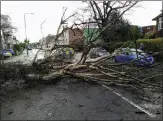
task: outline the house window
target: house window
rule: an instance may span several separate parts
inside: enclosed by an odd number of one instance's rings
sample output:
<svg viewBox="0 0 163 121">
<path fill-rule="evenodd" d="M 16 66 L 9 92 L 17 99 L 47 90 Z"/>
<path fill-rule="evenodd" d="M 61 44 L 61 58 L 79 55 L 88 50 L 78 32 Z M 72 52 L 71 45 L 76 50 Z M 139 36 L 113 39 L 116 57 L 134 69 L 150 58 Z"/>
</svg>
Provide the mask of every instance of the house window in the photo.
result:
<svg viewBox="0 0 163 121">
<path fill-rule="evenodd" d="M 161 16 L 159 19 L 158 26 L 158 30 L 163 29 L 163 18 Z"/>
<path fill-rule="evenodd" d="M 150 30 L 150 27 L 147 27 L 147 30 Z"/>
</svg>

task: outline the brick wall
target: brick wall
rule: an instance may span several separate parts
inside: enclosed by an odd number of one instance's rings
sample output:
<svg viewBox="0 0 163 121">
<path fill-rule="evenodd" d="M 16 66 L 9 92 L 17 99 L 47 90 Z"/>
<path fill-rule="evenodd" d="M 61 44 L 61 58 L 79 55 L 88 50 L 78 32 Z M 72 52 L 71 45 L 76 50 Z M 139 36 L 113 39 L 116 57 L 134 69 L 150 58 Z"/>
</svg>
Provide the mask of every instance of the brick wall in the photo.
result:
<svg viewBox="0 0 163 121">
<path fill-rule="evenodd" d="M 75 40 L 83 36 L 83 30 L 73 29 L 73 31 L 71 29 L 69 29 L 69 44 L 72 44 L 74 41 Z M 74 32 L 73 32 L 74 31 Z"/>
<path fill-rule="evenodd" d="M 148 26 L 142 27 L 143 33 L 146 33 L 152 31 L 152 32 L 156 32 L 156 26 L 154 25 L 150 25 L 152 26 Z"/>
</svg>

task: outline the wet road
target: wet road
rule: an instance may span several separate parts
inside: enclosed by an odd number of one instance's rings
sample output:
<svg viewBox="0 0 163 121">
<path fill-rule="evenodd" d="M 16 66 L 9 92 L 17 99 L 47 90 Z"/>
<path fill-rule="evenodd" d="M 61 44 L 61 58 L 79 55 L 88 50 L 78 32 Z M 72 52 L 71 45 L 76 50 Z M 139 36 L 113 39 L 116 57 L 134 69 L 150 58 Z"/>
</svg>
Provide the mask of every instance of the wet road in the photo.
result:
<svg viewBox="0 0 163 121">
<path fill-rule="evenodd" d="M 7 59 L 5 59 L 5 63 L 11 62 L 15 62 L 19 61 L 24 63 L 25 64 L 30 64 L 34 58 L 38 50 L 39 49 L 33 49 L 28 51 L 28 56 L 27 54 L 27 50 L 24 50 L 23 53 L 17 56 L 13 56 Z M 45 50 L 40 50 L 40 53 L 39 51 L 38 55 L 36 59 L 43 59 L 45 55 Z M 74 58 L 76 58 L 72 61 L 74 62 L 78 62 L 78 61 L 80 58 L 82 54 L 83 53 L 76 53 Z"/>
<path fill-rule="evenodd" d="M 160 115 L 154 118 L 152 118 L 145 113 L 142 112 L 137 108 L 127 102 L 120 97 L 116 95 L 111 91 L 99 85 L 86 83 L 75 80 L 68 81 L 64 79 L 56 84 L 52 84 L 47 86 L 40 86 L 34 89 L 28 89 L 19 91 L 11 92 L 8 96 L 4 97 L 4 101 L 1 108 L 1 116 L 2 120 L 59 120 L 96 120 L 141 120 L 152 120 L 161 119 Z"/>
<path fill-rule="evenodd" d="M 152 119 L 148 114 L 144 113 L 128 101 L 124 100 L 122 96 L 119 96 L 111 91 L 99 85 L 92 85 L 85 83 L 71 83 L 66 80 L 64 80 L 58 84 L 43 86 L 33 89 L 29 89 L 18 91 L 12 92 L 6 97 L 2 97 L 6 100 L 2 103 L 1 112 L 1 118 L 4 119 L 20 120 L 49 119 L 56 119 L 60 120 L 67 119 L 74 119 L 89 120 L 93 119 L 120 120 L 143 120 L 148 119 L 152 120 L 161 119 L 161 115 L 156 112 L 157 109 L 162 110 L 162 103 L 157 104 L 152 106 L 151 103 L 144 102 L 137 99 L 136 100 L 136 96 L 123 89 L 117 88 L 111 88 L 115 91 L 131 100 L 139 106 L 144 108 L 148 111 L 157 116 Z M 34 50 L 29 51 L 29 55 L 27 56 L 26 50 L 20 55 L 9 58 L 4 62 L 11 62 L 20 61 L 24 63 L 31 63 L 34 57 L 37 52 L 37 49 L 32 49 Z M 44 58 L 44 51 L 40 51 L 38 55 L 38 59 Z M 81 52 L 75 55 L 76 60 L 80 58 Z"/>
<path fill-rule="evenodd" d="M 5 63 L 11 62 L 15 62 L 19 61 L 25 63 L 23 64 L 27 64 L 31 63 L 35 56 L 38 50 L 39 49 L 33 49 L 28 51 L 28 56 L 27 54 L 27 50 L 24 50 L 23 53 L 17 56 L 13 56 L 5 60 Z M 44 50 L 41 50 L 38 55 L 37 58 L 37 59 L 41 59 L 44 58 Z"/>
</svg>

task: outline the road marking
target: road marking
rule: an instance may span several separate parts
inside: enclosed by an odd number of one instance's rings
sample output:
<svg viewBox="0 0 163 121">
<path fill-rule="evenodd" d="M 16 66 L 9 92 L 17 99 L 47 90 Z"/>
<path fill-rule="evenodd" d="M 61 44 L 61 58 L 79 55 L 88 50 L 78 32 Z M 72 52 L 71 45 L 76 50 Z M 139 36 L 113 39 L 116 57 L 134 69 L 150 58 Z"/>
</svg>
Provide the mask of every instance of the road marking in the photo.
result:
<svg viewBox="0 0 163 121">
<path fill-rule="evenodd" d="M 124 97 L 119 93 L 116 92 L 109 87 L 105 85 L 101 85 L 104 87 L 108 89 L 114 93 L 115 94 L 119 96 L 126 101 L 135 107 L 149 115 L 151 117 L 157 117 L 155 116 L 157 115 L 153 114 L 147 110 L 146 110 L 133 102 L 133 101 L 130 100 L 125 97 Z"/>
</svg>

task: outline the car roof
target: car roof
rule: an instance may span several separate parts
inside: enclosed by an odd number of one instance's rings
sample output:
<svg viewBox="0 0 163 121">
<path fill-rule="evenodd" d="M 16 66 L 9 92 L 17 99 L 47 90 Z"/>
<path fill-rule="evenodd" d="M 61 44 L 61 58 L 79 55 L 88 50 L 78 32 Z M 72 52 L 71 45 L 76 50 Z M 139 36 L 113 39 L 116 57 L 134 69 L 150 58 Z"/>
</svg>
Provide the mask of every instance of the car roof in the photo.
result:
<svg viewBox="0 0 163 121">
<path fill-rule="evenodd" d="M 129 50 L 133 51 L 136 51 L 136 49 L 135 48 L 133 48 Z M 139 52 L 144 52 L 142 50 L 138 49 L 137 50 Z"/>
<path fill-rule="evenodd" d="M 122 48 L 122 51 L 128 50 L 132 51 L 136 51 L 136 50 L 135 48 Z M 137 49 L 138 52 L 144 52 L 142 50 L 138 49 Z"/>
</svg>

